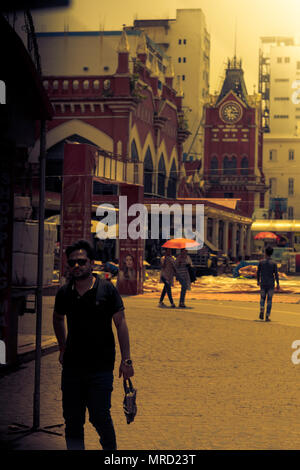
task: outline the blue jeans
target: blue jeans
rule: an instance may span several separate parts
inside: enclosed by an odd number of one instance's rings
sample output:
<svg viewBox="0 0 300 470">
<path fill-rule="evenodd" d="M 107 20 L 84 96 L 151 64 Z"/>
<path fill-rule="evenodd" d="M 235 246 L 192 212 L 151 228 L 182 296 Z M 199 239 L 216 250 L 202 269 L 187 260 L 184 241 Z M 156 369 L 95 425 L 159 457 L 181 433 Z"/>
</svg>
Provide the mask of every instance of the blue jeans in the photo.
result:
<svg viewBox="0 0 300 470">
<path fill-rule="evenodd" d="M 272 304 L 272 298 L 274 293 L 274 289 L 273 287 L 267 288 L 269 287 L 263 287 L 262 285 L 261 289 L 260 306 L 260 313 L 263 314 L 264 314 L 265 302 L 267 297 L 267 308 L 266 313 L 267 317 L 269 317 L 271 312 Z"/>
<path fill-rule="evenodd" d="M 164 277 L 162 277 L 162 281 L 164 282 L 164 286 L 161 294 L 160 301 L 161 302 L 163 302 L 163 300 L 166 294 L 167 294 L 171 304 L 172 306 L 174 302 L 173 301 L 171 289 L 171 285 L 168 283 Z"/>
<path fill-rule="evenodd" d="M 62 396 L 63 414 L 65 421 L 65 437 L 68 450 L 84 450 L 84 435 L 85 413 L 87 408 L 89 412 L 89 419 L 97 431 L 100 437 L 100 443 L 104 450 L 114 450 L 117 448 L 114 428 L 110 413 L 111 403 L 111 393 L 113 389 L 113 372 L 99 372 L 93 373 L 82 370 L 63 369 L 62 376 Z"/>
</svg>

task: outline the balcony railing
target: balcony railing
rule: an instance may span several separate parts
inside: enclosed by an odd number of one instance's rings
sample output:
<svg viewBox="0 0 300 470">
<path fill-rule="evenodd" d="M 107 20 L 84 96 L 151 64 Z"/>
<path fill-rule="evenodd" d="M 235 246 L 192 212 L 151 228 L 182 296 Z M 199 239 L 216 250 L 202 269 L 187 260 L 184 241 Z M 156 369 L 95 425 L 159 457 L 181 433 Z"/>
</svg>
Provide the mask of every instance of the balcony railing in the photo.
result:
<svg viewBox="0 0 300 470">
<path fill-rule="evenodd" d="M 257 176 L 253 175 L 209 175 L 205 178 L 208 182 L 212 184 L 219 184 L 223 185 L 227 184 L 236 185 L 247 185 L 260 184 L 261 182 L 261 178 Z"/>
</svg>

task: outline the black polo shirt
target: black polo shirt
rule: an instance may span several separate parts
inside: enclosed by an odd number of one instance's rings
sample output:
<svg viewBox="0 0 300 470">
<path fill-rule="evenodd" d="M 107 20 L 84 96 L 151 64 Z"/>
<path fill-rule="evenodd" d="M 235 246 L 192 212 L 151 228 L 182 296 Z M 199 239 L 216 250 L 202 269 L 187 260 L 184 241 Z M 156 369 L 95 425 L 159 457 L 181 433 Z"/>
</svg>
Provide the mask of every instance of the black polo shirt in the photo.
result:
<svg viewBox="0 0 300 470">
<path fill-rule="evenodd" d="M 77 368 L 89 371 L 112 371 L 114 367 L 115 357 L 115 342 L 112 327 L 112 319 L 113 315 L 124 308 L 123 302 L 117 290 L 111 282 L 102 280 L 96 275 L 96 280 L 92 289 L 88 290 L 84 295 L 80 296 L 73 283 L 66 284 L 60 288 L 56 295 L 54 310 L 60 315 L 66 315 L 68 331 L 63 363 L 63 368 Z M 97 290 L 98 294 L 96 299 Z"/>
</svg>

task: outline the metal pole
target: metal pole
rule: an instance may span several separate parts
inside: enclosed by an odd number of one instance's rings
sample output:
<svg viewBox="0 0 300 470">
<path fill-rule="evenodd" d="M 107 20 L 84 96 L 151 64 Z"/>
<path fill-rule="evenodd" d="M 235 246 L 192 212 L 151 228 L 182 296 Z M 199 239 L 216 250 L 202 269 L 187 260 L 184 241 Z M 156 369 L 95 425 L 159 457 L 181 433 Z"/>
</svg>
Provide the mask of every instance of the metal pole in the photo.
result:
<svg viewBox="0 0 300 470">
<path fill-rule="evenodd" d="M 35 374 L 34 395 L 33 418 L 33 429 L 35 430 L 39 428 L 40 424 L 40 381 L 41 359 L 41 343 L 42 311 L 43 289 L 43 269 L 44 247 L 44 225 L 45 193 L 46 154 L 46 123 L 43 119 L 41 122 L 40 145 L 40 168 L 39 175 L 40 179 L 39 186 L 39 223 L 38 246 L 38 261 L 37 284 L 37 291 L 36 296 L 37 302 L 36 325 L 36 339 L 35 362 Z"/>
</svg>

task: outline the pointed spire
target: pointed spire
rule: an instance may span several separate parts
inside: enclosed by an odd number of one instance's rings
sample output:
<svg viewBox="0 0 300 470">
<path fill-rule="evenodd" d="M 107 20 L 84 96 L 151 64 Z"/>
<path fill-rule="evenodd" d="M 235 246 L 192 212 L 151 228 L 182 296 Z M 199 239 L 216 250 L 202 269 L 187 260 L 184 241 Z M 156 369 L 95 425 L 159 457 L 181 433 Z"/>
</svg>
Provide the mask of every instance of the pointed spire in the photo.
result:
<svg viewBox="0 0 300 470">
<path fill-rule="evenodd" d="M 169 59 L 165 75 L 165 80 L 166 84 L 169 88 L 173 88 L 173 82 L 175 74 L 174 75 L 174 70 L 173 66 L 172 61 L 173 60 Z"/>
<path fill-rule="evenodd" d="M 177 94 L 178 96 L 183 97 L 184 93 L 183 93 L 181 77 L 180 75 L 177 75 L 177 84 L 176 88 L 178 93 Z"/>
<path fill-rule="evenodd" d="M 128 74 L 129 72 L 129 50 L 130 50 L 128 41 L 125 29 L 125 25 L 123 25 L 123 29 L 121 37 L 118 46 L 117 50 L 118 54 L 118 65 L 116 73 L 119 74 Z"/>
<path fill-rule="evenodd" d="M 150 74 L 154 77 L 159 77 L 159 72 L 158 61 L 156 56 L 153 56 L 153 61 L 152 74 Z"/>
<path fill-rule="evenodd" d="M 140 35 L 138 40 L 137 47 L 136 51 L 137 55 L 142 54 L 147 54 L 147 43 L 146 36 L 144 31 L 142 31 Z"/>
<path fill-rule="evenodd" d="M 174 69 L 171 58 L 168 62 L 168 66 L 167 67 L 165 76 L 168 78 L 174 78 L 175 74 L 174 73 Z"/>
<path fill-rule="evenodd" d="M 125 28 L 123 28 L 122 34 L 118 45 L 117 52 L 122 53 L 129 53 L 130 49 Z"/>
</svg>

